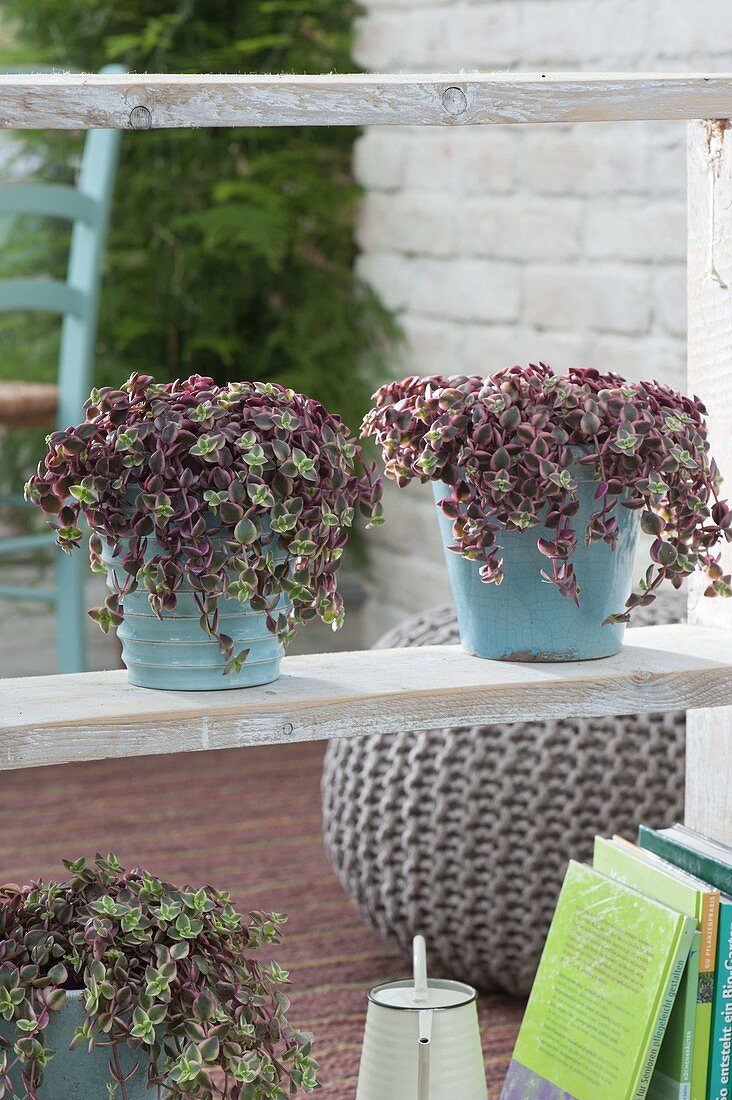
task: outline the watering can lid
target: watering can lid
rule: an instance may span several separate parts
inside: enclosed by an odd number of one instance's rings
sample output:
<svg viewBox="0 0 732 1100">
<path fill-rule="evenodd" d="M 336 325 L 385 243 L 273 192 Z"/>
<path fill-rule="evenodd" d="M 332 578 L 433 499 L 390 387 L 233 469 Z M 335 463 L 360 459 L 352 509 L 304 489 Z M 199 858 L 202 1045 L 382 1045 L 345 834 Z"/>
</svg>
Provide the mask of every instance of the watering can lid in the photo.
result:
<svg viewBox="0 0 732 1100">
<path fill-rule="evenodd" d="M 413 959 L 414 975 L 413 980 L 409 979 L 385 984 L 372 989 L 369 994 L 369 999 L 374 1003 L 384 1007 L 417 1011 L 451 1008 L 470 1003 L 477 997 L 476 990 L 467 984 L 447 980 L 427 978 L 426 947 L 424 936 L 415 936 L 413 943 Z"/>
</svg>

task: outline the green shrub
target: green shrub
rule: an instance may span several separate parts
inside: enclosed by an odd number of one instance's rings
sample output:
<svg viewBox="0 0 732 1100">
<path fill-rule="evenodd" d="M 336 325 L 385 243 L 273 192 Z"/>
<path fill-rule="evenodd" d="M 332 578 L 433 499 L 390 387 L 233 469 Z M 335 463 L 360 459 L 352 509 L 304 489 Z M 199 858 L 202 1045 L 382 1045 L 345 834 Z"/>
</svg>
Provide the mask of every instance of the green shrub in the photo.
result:
<svg viewBox="0 0 732 1100">
<path fill-rule="evenodd" d="M 124 135 L 103 290 L 96 373 L 96 382 L 118 384 L 134 370 L 169 379 L 197 372 L 213 375 L 218 382 L 235 379 L 277 380 L 321 400 L 355 426 L 396 333 L 394 322 L 372 292 L 353 275 L 353 221 L 359 193 L 349 169 L 355 130 L 342 128 L 153 131 Z M 0 53 L 0 66 L 28 64 L 95 70 L 115 60 L 138 72 L 348 71 L 353 5 L 343 0 L 18 0 L 4 0 L 4 18 L 14 44 Z M 56 366 L 56 328 L 25 318 L 3 319 L 0 375 L 53 377 Z M 50 237 L 28 222 L 16 224 L 5 244 L 4 270 L 24 271 L 51 255 L 58 271 L 67 237 L 59 226 Z M 39 156 L 39 176 L 60 180 L 78 155 L 83 136 L 58 133 L 24 135 L 22 149 Z"/>
</svg>

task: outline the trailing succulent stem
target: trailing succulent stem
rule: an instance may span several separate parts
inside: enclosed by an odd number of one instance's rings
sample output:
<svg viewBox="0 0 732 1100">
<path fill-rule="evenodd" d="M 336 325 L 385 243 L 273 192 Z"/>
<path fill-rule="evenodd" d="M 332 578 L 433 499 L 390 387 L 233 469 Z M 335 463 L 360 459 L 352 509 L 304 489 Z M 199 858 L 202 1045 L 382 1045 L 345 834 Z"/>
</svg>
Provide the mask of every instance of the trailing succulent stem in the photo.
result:
<svg viewBox="0 0 732 1100">
<path fill-rule="evenodd" d="M 46 1067 L 55 1054 L 46 1045 L 46 1031 L 52 1014 L 63 1009 L 68 990 L 81 990 L 86 1019 L 73 1038 L 72 1049 L 103 1047 L 109 1051 L 108 1095 L 126 1100 L 128 1081 L 145 1074 L 152 1096 L 196 1100 L 278 1100 L 317 1088 L 317 1064 L 311 1056 L 311 1036 L 292 1030 L 285 1016 L 289 1003 L 281 988 L 288 976 L 274 961 L 266 965 L 250 956 L 255 949 L 280 942 L 285 916 L 254 911 L 245 919 L 234 908 L 228 894 L 211 888 L 173 887 L 141 869 L 126 871 L 113 856 L 98 856 L 92 866 L 83 859 L 64 863 L 71 877 L 61 884 L 36 882 L 22 888 L 12 885 L 0 889 L 0 1022 L 12 1025 L 14 1043 L 0 1035 L 0 1095 L 13 1100 L 37 1100 Z M 123 1072 L 120 1047 L 131 1048 L 138 1058 L 132 1071 Z M 15 1091 L 12 1082 L 21 1072 L 22 1092 Z"/>
<path fill-rule="evenodd" d="M 730 596 L 732 581 L 720 565 L 719 543 L 730 538 L 730 508 L 719 497 L 720 474 L 710 454 L 703 403 L 657 382 L 630 383 L 617 375 L 589 369 L 570 369 L 566 375 L 557 375 L 545 364 L 509 368 L 489 377 L 475 376 L 411 378 L 382 386 L 374 396 L 374 406 L 364 419 L 362 435 L 373 436 L 382 449 L 387 473 L 402 487 L 412 480 L 446 482 L 452 492 L 439 506 L 453 522 L 453 551 L 479 563 L 483 582 L 502 583 L 501 532 L 544 528 L 536 544 L 548 563 L 541 575 L 564 595 L 579 603 L 580 590 L 572 559 L 579 536 L 589 545 L 601 540 L 614 548 L 618 541 L 618 508 L 641 510 L 641 528 L 652 537 L 651 563 L 637 591 L 609 621 L 627 621 L 633 608 L 650 604 L 664 580 L 677 587 L 697 568 L 708 575 L 707 596 Z M 577 490 L 580 476 L 595 480 L 595 507 L 585 531 L 577 531 L 573 521 L 579 509 Z"/>
<path fill-rule="evenodd" d="M 62 548 L 69 551 L 81 544 L 81 514 L 91 527 L 90 553 L 93 570 L 107 573 L 103 552 L 111 548 L 115 592 L 90 615 L 106 630 L 122 621 L 125 595 L 144 587 L 155 614 L 174 609 L 182 585 L 192 589 L 203 630 L 217 638 L 229 671 L 241 669 L 248 652 L 235 652 L 233 640 L 219 629 L 219 600 L 237 600 L 266 615 L 269 630 L 286 644 L 299 624 L 317 615 L 336 629 L 343 623 L 344 607 L 336 582 L 337 569 L 357 511 L 372 525 L 382 522 L 381 483 L 342 421 L 317 402 L 274 383 L 239 382 L 220 387 L 201 375 L 159 386 L 150 376 L 133 375 L 121 389 L 94 390 L 86 404 L 86 422 L 48 436 L 48 453 L 26 487 L 27 496 L 43 510 Z"/>
</svg>

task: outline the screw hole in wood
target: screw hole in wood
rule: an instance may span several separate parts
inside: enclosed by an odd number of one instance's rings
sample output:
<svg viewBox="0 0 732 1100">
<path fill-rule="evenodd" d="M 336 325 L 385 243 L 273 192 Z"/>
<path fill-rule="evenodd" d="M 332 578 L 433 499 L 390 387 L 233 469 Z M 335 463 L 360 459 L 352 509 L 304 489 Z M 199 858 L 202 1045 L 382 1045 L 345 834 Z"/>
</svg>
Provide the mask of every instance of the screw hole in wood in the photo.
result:
<svg viewBox="0 0 732 1100">
<path fill-rule="evenodd" d="M 468 103 L 467 98 L 463 90 L 456 86 L 451 86 L 444 91 L 442 99 L 444 108 L 450 116 L 456 117 L 464 113 L 467 109 Z"/>
<path fill-rule="evenodd" d="M 152 126 L 152 115 L 148 108 L 142 105 L 138 105 L 130 112 L 130 124 L 133 129 L 138 130 L 149 130 Z"/>
</svg>

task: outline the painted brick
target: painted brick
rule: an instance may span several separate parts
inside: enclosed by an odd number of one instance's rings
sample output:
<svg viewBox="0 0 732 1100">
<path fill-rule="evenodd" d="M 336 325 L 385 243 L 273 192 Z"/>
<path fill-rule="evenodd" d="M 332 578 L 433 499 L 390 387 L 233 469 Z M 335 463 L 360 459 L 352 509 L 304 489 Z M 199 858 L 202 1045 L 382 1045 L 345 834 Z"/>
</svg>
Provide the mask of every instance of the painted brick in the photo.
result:
<svg viewBox="0 0 732 1100">
<path fill-rule="evenodd" d="M 502 130 L 473 127 L 450 129 L 431 127 L 415 130 L 405 155 L 404 184 L 406 189 L 438 191 L 455 198 L 463 194 L 508 193 L 513 191 L 517 182 L 517 143 L 515 134 Z"/>
<path fill-rule="evenodd" d="M 450 0 L 446 4 L 446 0 L 361 0 L 360 7 L 364 12 L 399 9 L 421 9 L 433 7 L 441 7 L 450 6 Z"/>
<path fill-rule="evenodd" d="M 615 203 L 608 202 L 594 206 L 588 213 L 585 239 L 586 255 L 597 258 L 663 262 L 684 260 L 686 252 L 686 206 L 681 202 L 654 202 L 647 198 Z"/>
<path fill-rule="evenodd" d="M 359 276 L 375 288 L 388 308 L 397 311 L 405 308 L 409 301 L 413 276 L 410 263 L 406 258 L 392 253 L 381 252 L 365 254 L 359 257 L 356 267 Z"/>
<path fill-rule="evenodd" d="M 460 189 L 464 194 L 507 193 L 515 189 L 517 181 L 517 167 L 521 143 L 521 134 L 514 128 L 466 127 L 455 132 L 455 147 L 459 170 Z"/>
<path fill-rule="evenodd" d="M 648 183 L 649 152 L 648 147 L 649 123 L 624 123 L 599 126 L 551 127 L 530 128 L 525 137 L 523 184 L 530 193 L 545 195 L 564 195 L 568 194 L 595 195 L 626 193 L 645 193 Z"/>
<path fill-rule="evenodd" d="M 588 339 L 588 364 L 599 370 L 617 373 L 633 381 L 642 380 L 645 368 L 645 360 L 641 350 L 644 341 L 634 337 L 611 334 L 589 334 Z"/>
<path fill-rule="evenodd" d="M 701 3 L 691 3 L 686 0 L 655 0 L 650 6 L 652 17 L 651 41 L 658 57 L 688 58 L 693 54 L 730 56 L 732 40 L 732 5 L 726 0 L 705 0 Z"/>
<path fill-rule="evenodd" d="M 417 545 L 436 563 L 441 563 L 442 549 L 436 511 L 430 484 L 412 483 L 405 489 L 398 489 L 393 481 L 385 478 L 383 503 L 386 522 L 379 530 L 382 547 L 394 553 L 399 553 L 408 545 Z"/>
<path fill-rule="evenodd" d="M 668 384 L 683 388 L 685 372 L 685 350 L 683 342 L 668 337 L 652 335 L 641 338 L 610 334 L 592 334 L 587 337 L 588 342 L 587 363 L 602 371 L 616 372 L 633 381 L 639 381 L 650 378 L 660 378 Z"/>
<path fill-rule="evenodd" d="M 486 4 L 468 11 L 459 6 L 412 8 L 408 10 L 377 10 L 358 21 L 356 30 L 355 59 L 364 67 L 378 70 L 397 69 L 404 71 L 438 71 L 450 68 L 505 68 L 520 61 L 523 42 L 523 26 L 521 4 Z"/>
<path fill-rule="evenodd" d="M 504 326 L 472 325 L 467 328 L 463 344 L 464 350 L 464 370 L 470 373 L 488 374 L 512 365 L 541 361 L 547 362 L 560 370 L 572 365 L 585 365 L 585 336 L 577 332 L 567 332 L 533 331 L 523 324 L 518 326 Z"/>
<path fill-rule="evenodd" d="M 443 256 L 454 254 L 457 244 L 456 224 L 458 211 L 454 202 L 432 192 L 407 191 L 396 194 L 368 193 L 361 206 L 357 235 L 358 244 L 365 251 L 386 251 Z"/>
<path fill-rule="evenodd" d="M 422 314 L 414 314 L 406 313 L 400 321 L 406 339 L 405 358 L 405 374 L 419 374 L 423 375 L 463 373 L 467 368 L 464 359 L 463 346 L 466 327 L 452 322 L 435 320 Z"/>
<path fill-rule="evenodd" d="M 402 614 L 407 615 L 411 609 L 423 609 L 451 601 L 451 596 L 443 555 L 438 552 L 430 556 L 420 556 L 418 569 L 413 562 L 414 543 L 411 538 L 409 543 L 398 551 L 392 552 L 370 542 L 368 585 L 376 597 L 395 603 L 403 609 Z M 387 518 L 384 528 L 390 522 Z"/>
<path fill-rule="evenodd" d="M 413 281 L 409 298 L 410 310 L 438 318 L 446 318 L 458 321 L 480 321 L 503 322 L 515 320 L 519 314 L 521 302 L 520 276 L 517 266 L 485 260 L 462 259 L 443 262 L 435 260 L 419 259 L 412 264 Z"/>
<path fill-rule="evenodd" d="M 455 64 L 462 68 L 505 69 L 525 61 L 524 6 L 519 3 L 498 3 L 492 2 L 468 8 L 458 5 L 454 11 L 451 50 Z M 439 55 L 440 60 L 447 63 L 442 48 Z"/>
<path fill-rule="evenodd" d="M 653 308 L 655 317 L 664 331 L 678 337 L 686 337 L 686 311 L 687 289 L 685 267 L 678 265 L 655 272 L 653 282 Z"/>
<path fill-rule="evenodd" d="M 355 143 L 354 154 L 354 171 L 357 179 L 363 187 L 372 190 L 394 190 L 404 185 L 412 131 L 408 129 L 385 127 L 366 130 Z"/>
<path fill-rule="evenodd" d="M 423 610 L 423 605 L 418 608 L 408 608 L 395 603 L 392 591 L 382 591 L 376 594 L 372 590 L 364 606 L 363 613 L 364 626 L 361 634 L 363 648 L 370 648 L 388 631 L 402 622 L 413 610 Z"/>
<path fill-rule="evenodd" d="M 507 199 L 468 199 L 461 209 L 458 220 L 458 239 L 460 250 L 468 255 L 489 255 L 499 258 L 521 260 L 560 260 L 578 256 L 580 244 L 581 206 L 577 200 L 559 200 L 549 203 L 522 197 Z"/>
<path fill-rule="evenodd" d="M 357 21 L 354 56 L 358 64 L 366 68 L 384 71 L 400 70 L 404 71 L 429 70 L 438 58 L 443 66 L 454 63 L 455 19 L 450 9 L 439 8 L 398 12 L 377 12 Z"/>
<path fill-rule="evenodd" d="M 460 194 L 461 188 L 460 174 L 461 170 L 460 153 L 463 130 L 431 127 L 417 130 L 414 135 L 409 147 L 409 153 L 405 169 L 405 188 L 421 190 L 440 191 L 450 194 Z"/>
<path fill-rule="evenodd" d="M 633 333 L 641 333 L 647 330 L 650 321 L 649 278 L 645 272 L 621 267 L 604 268 L 572 268 L 548 265 L 529 269 L 526 278 L 526 315 L 528 320 L 539 327 Z"/>
<path fill-rule="evenodd" d="M 356 63 L 362 68 L 377 71 L 386 71 L 395 68 L 393 57 L 399 50 L 399 30 L 403 25 L 403 14 L 391 11 L 378 11 L 356 20 L 353 52 Z"/>
<path fill-rule="evenodd" d="M 638 380 L 652 378 L 661 379 L 667 384 L 683 390 L 686 388 L 686 341 L 684 332 L 684 339 L 677 339 L 655 334 L 645 338 L 641 343 L 640 356 L 642 360 L 638 374 Z M 685 294 L 680 311 L 684 312 Z"/>
<path fill-rule="evenodd" d="M 649 178 L 651 195 L 661 197 L 673 196 L 685 201 L 686 195 L 686 123 L 682 122 L 658 123 L 652 130 L 649 146 L 650 160 L 650 169 Z"/>
<path fill-rule="evenodd" d="M 523 66 L 552 64 L 579 69 L 594 67 L 593 62 L 601 60 L 608 69 L 615 63 L 629 63 L 640 59 L 645 51 L 644 32 L 647 15 L 643 3 L 636 0 L 569 0 L 528 0 L 522 5 L 524 21 L 524 42 L 520 60 Z"/>
</svg>

